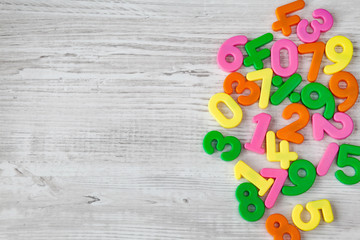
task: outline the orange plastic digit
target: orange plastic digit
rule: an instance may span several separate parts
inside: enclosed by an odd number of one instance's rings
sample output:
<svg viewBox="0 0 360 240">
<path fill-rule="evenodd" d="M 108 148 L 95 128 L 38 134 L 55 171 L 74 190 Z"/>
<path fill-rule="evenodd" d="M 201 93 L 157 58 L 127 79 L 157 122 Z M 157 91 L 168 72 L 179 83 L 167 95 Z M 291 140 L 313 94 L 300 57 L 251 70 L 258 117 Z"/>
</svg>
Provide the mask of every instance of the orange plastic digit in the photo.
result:
<svg viewBox="0 0 360 240">
<path fill-rule="evenodd" d="M 307 78 L 309 82 L 315 82 L 318 76 L 319 71 L 322 60 L 325 50 L 325 43 L 321 42 L 316 42 L 314 43 L 302 44 L 298 46 L 298 52 L 301 54 L 313 53 L 313 57 L 311 63 L 309 71 Z"/>
<path fill-rule="evenodd" d="M 289 17 L 286 15 L 302 9 L 305 5 L 305 2 L 302 0 L 298 0 L 291 3 L 278 7 L 275 12 L 277 17 L 278 21 L 274 22 L 272 26 L 272 30 L 277 31 L 282 30 L 282 32 L 285 36 L 289 36 L 291 33 L 291 26 L 298 24 L 300 20 L 300 18 L 298 15 L 294 15 Z"/>
<path fill-rule="evenodd" d="M 331 78 L 329 82 L 329 88 L 333 95 L 337 97 L 338 98 L 346 98 L 346 100 L 342 103 L 338 105 L 338 111 L 341 112 L 345 112 L 351 108 L 356 102 L 359 94 L 359 88 L 357 80 L 351 73 L 345 71 L 341 71 L 334 74 Z M 342 81 L 343 81 L 345 82 L 347 86 L 345 88 L 341 88 L 338 84 Z"/>
<path fill-rule="evenodd" d="M 260 87 L 254 82 L 247 81 L 244 76 L 240 73 L 236 72 L 232 72 L 234 73 L 229 74 L 224 81 L 223 86 L 224 92 L 230 95 L 231 94 L 233 93 L 233 84 L 237 82 L 237 85 L 235 89 L 236 93 L 239 94 L 243 93 L 245 89 L 246 89 L 250 90 L 250 94 L 245 96 L 244 95 L 240 96 L 239 96 L 237 100 L 239 104 L 246 106 L 252 105 L 253 104 L 258 101 L 258 100 L 260 96 Z"/>
<path fill-rule="evenodd" d="M 288 223 L 288 221 L 283 215 L 279 214 L 271 214 L 267 219 L 265 225 L 268 232 L 270 234 L 274 237 L 274 240 L 283 240 L 283 235 L 287 233 L 288 234 L 290 235 L 291 239 L 292 240 L 301 240 L 301 236 L 299 230 L 294 226 Z"/>
<path fill-rule="evenodd" d="M 303 105 L 298 103 L 294 103 L 289 105 L 285 108 L 283 112 L 282 117 L 287 120 L 291 118 L 295 113 L 299 115 L 299 119 L 296 121 L 290 124 L 279 130 L 278 130 L 276 134 L 277 138 L 289 141 L 297 144 L 301 144 L 304 140 L 304 136 L 301 134 L 296 132 L 304 128 L 308 123 L 310 119 L 310 115 L 308 109 Z"/>
</svg>

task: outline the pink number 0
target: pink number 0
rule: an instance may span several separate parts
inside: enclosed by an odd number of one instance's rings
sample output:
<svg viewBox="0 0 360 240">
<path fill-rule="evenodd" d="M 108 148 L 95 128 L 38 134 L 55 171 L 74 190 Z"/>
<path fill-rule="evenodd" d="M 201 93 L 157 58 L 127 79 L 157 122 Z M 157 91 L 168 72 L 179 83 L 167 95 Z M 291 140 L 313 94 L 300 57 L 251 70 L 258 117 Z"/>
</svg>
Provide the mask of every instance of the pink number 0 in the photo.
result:
<svg viewBox="0 0 360 240">
<path fill-rule="evenodd" d="M 320 18 L 323 20 L 323 24 L 320 24 L 317 20 L 313 20 L 310 24 L 313 30 L 313 33 L 308 33 L 306 29 L 308 25 L 309 21 L 305 19 L 301 20 L 297 26 L 297 34 L 300 40 L 304 42 L 305 43 L 311 43 L 315 42 L 319 39 L 320 35 L 321 32 L 325 32 L 331 29 L 333 25 L 333 18 L 332 16 L 327 10 L 323 9 L 315 9 L 313 13 L 313 17 L 316 18 Z"/>
<path fill-rule="evenodd" d="M 348 137 L 352 133 L 354 126 L 353 121 L 351 117 L 345 113 L 340 112 L 336 112 L 338 113 L 335 113 L 333 118 L 335 122 L 339 122 L 343 125 L 342 129 L 338 129 L 327 120 L 320 114 L 316 113 L 312 116 L 313 134 L 314 139 L 318 141 L 322 140 L 325 132 L 331 137 L 335 139 L 344 139 Z"/>
<path fill-rule="evenodd" d="M 298 50 L 296 44 L 290 40 L 286 39 L 283 39 L 276 41 L 273 45 L 271 49 L 271 66 L 274 72 L 278 75 L 284 77 L 288 77 L 295 73 L 297 71 L 298 67 Z M 288 67 L 284 68 L 281 66 L 280 61 L 280 52 L 282 49 L 286 49 L 288 51 L 289 61 Z"/>
<path fill-rule="evenodd" d="M 243 55 L 240 50 L 240 49 L 235 46 L 241 45 L 245 45 L 246 44 L 248 40 L 246 36 L 240 35 L 239 36 L 235 36 L 225 41 L 221 46 L 218 52 L 217 61 L 222 70 L 228 72 L 234 72 L 236 71 L 242 66 L 243 62 Z M 226 56 L 232 56 L 234 61 L 230 62 L 226 61 Z"/>
</svg>

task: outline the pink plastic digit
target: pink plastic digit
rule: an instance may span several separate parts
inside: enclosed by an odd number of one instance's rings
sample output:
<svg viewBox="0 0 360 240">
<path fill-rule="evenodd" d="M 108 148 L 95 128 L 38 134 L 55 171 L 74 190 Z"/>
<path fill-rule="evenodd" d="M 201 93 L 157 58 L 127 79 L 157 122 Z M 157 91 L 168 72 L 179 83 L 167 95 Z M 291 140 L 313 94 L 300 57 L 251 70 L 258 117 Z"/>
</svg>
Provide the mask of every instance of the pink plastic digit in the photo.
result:
<svg viewBox="0 0 360 240">
<path fill-rule="evenodd" d="M 239 36 L 235 36 L 225 41 L 221 46 L 218 52 L 217 60 L 218 64 L 223 71 L 230 72 L 234 72 L 236 71 L 242 66 L 243 62 L 243 55 L 239 48 L 235 47 L 239 45 L 244 45 L 246 44 L 248 40 L 246 36 L 241 35 Z M 232 56 L 234 61 L 230 62 L 226 61 L 226 56 Z"/>
<path fill-rule="evenodd" d="M 278 75 L 284 77 L 288 77 L 292 75 L 297 71 L 298 67 L 298 52 L 296 44 L 290 40 L 286 39 L 283 39 L 276 41 L 273 45 L 271 49 L 271 66 L 274 72 Z M 281 66 L 280 59 L 280 51 L 285 48 L 288 52 L 289 62 L 288 67 L 284 68 Z"/>
<path fill-rule="evenodd" d="M 317 173 L 319 176 L 323 176 L 326 175 L 329 169 L 337 154 L 339 150 L 339 145 L 335 143 L 330 143 L 327 148 L 316 169 Z"/>
<path fill-rule="evenodd" d="M 262 146 L 262 142 L 263 144 L 271 119 L 271 115 L 265 113 L 261 113 L 253 117 L 253 122 L 258 124 L 257 125 L 253 137 L 250 143 L 245 143 L 244 148 L 250 151 L 257 152 L 255 153 L 264 154 L 265 150 Z"/>
<path fill-rule="evenodd" d="M 312 117 L 313 133 L 314 139 L 318 141 L 322 140 L 325 132 L 331 137 L 338 140 L 347 138 L 352 133 L 354 126 L 353 121 L 351 117 L 345 113 L 339 112 L 338 112 L 334 114 L 333 120 L 342 124 L 343 125 L 341 129 L 337 128 L 333 125 L 319 113 L 315 113 Z"/>
<path fill-rule="evenodd" d="M 313 13 L 313 17 L 316 18 L 320 18 L 324 21 L 321 25 L 318 20 L 313 20 L 310 24 L 313 30 L 313 32 L 312 33 L 308 33 L 306 29 L 309 23 L 307 19 L 302 19 L 297 26 L 297 34 L 300 40 L 304 42 L 305 43 L 311 43 L 315 42 L 319 39 L 320 35 L 321 32 L 325 32 L 331 29 L 333 25 L 333 18 L 332 16 L 327 10 L 323 9 L 316 9 Z"/>
<path fill-rule="evenodd" d="M 268 208 L 272 208 L 274 205 L 283 186 L 287 178 L 288 174 L 287 170 L 281 169 L 263 168 L 260 172 L 260 173 L 263 177 L 270 178 L 275 178 L 275 180 L 271 188 L 265 201 L 265 206 Z"/>
</svg>

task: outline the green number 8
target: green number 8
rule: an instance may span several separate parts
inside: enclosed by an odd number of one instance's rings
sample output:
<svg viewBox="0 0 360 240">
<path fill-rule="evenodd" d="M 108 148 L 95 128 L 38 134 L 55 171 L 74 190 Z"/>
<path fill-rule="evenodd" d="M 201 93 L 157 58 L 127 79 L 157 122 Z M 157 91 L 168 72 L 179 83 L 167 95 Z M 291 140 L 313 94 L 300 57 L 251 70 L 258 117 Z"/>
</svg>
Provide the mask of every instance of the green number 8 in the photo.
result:
<svg viewBox="0 0 360 240">
<path fill-rule="evenodd" d="M 240 204 L 239 205 L 239 212 L 242 217 L 243 218 L 248 221 L 252 222 L 257 221 L 263 216 L 265 211 L 265 207 L 264 203 L 258 196 L 258 191 L 256 187 L 252 184 L 247 182 L 243 183 L 238 186 L 235 193 L 236 197 Z M 255 207 L 255 210 L 249 210 L 249 206 L 250 207 Z"/>
</svg>

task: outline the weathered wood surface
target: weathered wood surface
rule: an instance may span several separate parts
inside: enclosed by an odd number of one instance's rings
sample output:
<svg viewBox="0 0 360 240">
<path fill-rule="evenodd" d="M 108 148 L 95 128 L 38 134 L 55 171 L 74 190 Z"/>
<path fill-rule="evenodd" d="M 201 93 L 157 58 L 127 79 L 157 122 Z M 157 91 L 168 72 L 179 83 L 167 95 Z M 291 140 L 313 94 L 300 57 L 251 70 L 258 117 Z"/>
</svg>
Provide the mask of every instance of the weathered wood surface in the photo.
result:
<svg viewBox="0 0 360 240">
<path fill-rule="evenodd" d="M 235 129 L 222 129 L 207 111 L 208 98 L 222 90 L 222 82 L 226 75 L 216 64 L 217 51 L 222 42 L 232 36 L 243 34 L 253 38 L 271 30 L 271 25 L 275 20 L 274 8 L 288 2 L 284 0 L 168 1 L 164 0 L 136 1 L 117 0 L 113 1 L 0 0 L 0 239 L 7 239 L 208 239 L 248 239 L 267 240 L 272 238 L 266 231 L 264 225 L 266 218 L 273 213 L 281 213 L 291 220 L 291 210 L 296 204 L 326 198 L 332 202 L 335 220 L 331 225 L 323 222 L 314 231 L 302 233 L 303 239 L 359 239 L 360 197 L 359 185 L 345 186 L 335 179 L 334 172 L 339 168 L 334 164 L 327 176 L 319 178 L 308 192 L 296 197 L 281 196 L 273 209 L 267 210 L 264 217 L 256 223 L 245 222 L 239 215 L 234 192 L 239 182 L 233 177 L 233 167 L 237 162 L 224 162 L 219 159 L 219 153 L 209 156 L 202 151 L 202 138 L 209 130 L 219 130 L 224 134 L 237 136 L 243 144 L 250 140 L 255 126 L 251 121 L 252 117 L 260 112 L 258 106 L 244 107 L 244 121 Z M 310 20 L 313 9 L 325 8 L 334 14 L 335 21 L 334 28 L 320 37 L 324 41 L 338 34 L 346 35 L 354 44 L 354 57 L 347 69 L 359 78 L 359 43 L 360 37 L 359 18 L 360 6 L 356 0 L 306 1 L 306 7 L 297 14 Z M 311 124 L 302 131 L 307 140 L 300 146 L 290 145 L 301 157 L 317 164 L 331 139 L 327 137 L 318 143 L 312 139 Z M 269 163 L 265 157 L 244 150 L 239 157 L 258 171 L 263 167 L 278 167 L 277 163 Z M 265 112 L 273 114 L 271 129 L 277 130 L 289 123 L 280 117 L 286 103 L 277 107 L 271 106 Z M 359 103 L 349 111 L 355 122 L 355 132 L 347 140 L 335 142 L 359 144 Z M 310 62 L 311 56 L 302 56 L 299 71 L 305 78 Z M 319 81 L 326 85 L 330 77 L 321 73 Z M 254 68 L 242 68 L 239 72 L 246 73 Z M 284 37 L 279 33 L 274 33 L 275 40 Z M 330 62 L 323 57 L 323 67 Z M 294 34 L 289 37 L 299 44 Z"/>
</svg>

